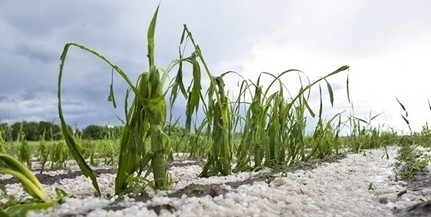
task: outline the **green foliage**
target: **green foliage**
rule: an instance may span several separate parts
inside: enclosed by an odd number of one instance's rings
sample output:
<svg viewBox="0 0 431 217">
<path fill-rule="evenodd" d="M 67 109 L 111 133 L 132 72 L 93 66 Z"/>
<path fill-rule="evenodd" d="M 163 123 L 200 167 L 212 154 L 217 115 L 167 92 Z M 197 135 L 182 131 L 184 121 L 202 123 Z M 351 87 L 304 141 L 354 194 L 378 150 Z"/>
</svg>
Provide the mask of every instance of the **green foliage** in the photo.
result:
<svg viewBox="0 0 431 217">
<path fill-rule="evenodd" d="M 419 173 L 425 171 L 428 165 L 431 158 L 429 155 L 425 154 L 423 150 L 422 151 L 417 149 L 418 146 L 408 145 L 403 145 L 398 152 L 397 161 L 395 164 L 394 169 L 398 177 L 402 180 L 409 180 Z"/>
<path fill-rule="evenodd" d="M 121 130 L 121 128 L 120 127 L 116 127 L 102 126 L 91 124 L 82 130 L 82 139 L 91 140 L 99 140 L 104 139 L 107 137 L 114 139 L 119 138 Z"/>
<path fill-rule="evenodd" d="M 151 182 L 144 177 L 136 176 L 129 176 L 126 181 L 127 181 L 128 185 L 124 190 L 124 191 L 119 194 L 121 195 L 125 194 L 135 196 L 141 196 L 148 197 L 149 195 L 147 191 L 147 187 L 151 187 L 150 183 Z"/>
<path fill-rule="evenodd" d="M 208 132 L 211 132 L 212 144 L 211 150 L 208 153 L 208 159 L 201 172 L 200 176 L 205 177 L 217 175 L 227 175 L 231 174 L 232 148 L 232 131 L 230 110 L 228 106 L 229 101 L 225 93 L 223 77 L 221 76 L 213 78 L 208 92 L 208 112 L 206 113 L 206 117 L 208 125 Z M 216 99 L 213 99 L 213 95 L 216 95 Z"/>
<path fill-rule="evenodd" d="M 87 126 L 82 132 L 82 138 L 85 139 L 92 139 L 94 140 L 99 139 L 103 139 L 104 135 L 103 134 L 104 128 L 100 126 L 91 124 L 93 125 L 91 125 Z"/>
<path fill-rule="evenodd" d="M 292 73 L 303 74 L 298 70 L 286 70 L 277 76 L 267 73 L 262 73 L 258 78 L 256 83 L 242 85 L 240 93 L 254 93 L 251 97 L 251 103 L 247 108 L 242 139 L 237 150 L 237 154 L 238 164 L 234 171 L 240 171 L 252 169 L 258 169 L 264 166 L 273 168 L 289 163 L 293 164 L 298 160 L 306 161 L 314 157 L 318 157 L 322 158 L 333 154 L 333 148 L 337 152 L 340 143 L 338 134 L 340 129 L 340 121 L 334 124 L 333 122 L 338 120 L 339 114 L 327 122 L 324 121 L 322 117 L 323 110 L 322 93 L 320 82 L 325 82 L 332 106 L 334 98 L 331 85 L 326 79 L 348 69 L 348 66 L 344 66 L 313 82 L 301 86 L 297 94 L 288 98 L 285 95 L 286 88 L 281 80 L 284 75 Z M 311 88 L 319 83 L 320 101 L 317 123 L 314 133 L 310 137 L 306 137 L 305 130 L 307 126 L 306 117 L 307 114 L 313 117 L 317 116 L 310 106 L 308 102 L 310 96 Z M 260 84 L 260 80 L 263 75 L 268 75 L 273 78 L 272 82 L 266 87 Z M 274 93 L 270 94 L 274 84 L 278 84 L 278 87 Z"/>
<path fill-rule="evenodd" d="M 53 206 L 55 202 L 49 198 L 39 181 L 33 174 L 32 172 L 16 159 L 9 155 L 5 154 L 0 154 L 0 161 L 7 165 L 0 167 L 0 173 L 8 174 L 13 176 L 20 181 L 23 188 L 32 198 L 23 202 L 15 200 L 14 198 L 8 196 L 6 191 L 3 185 L 2 186 L 3 195 L 9 200 L 4 204 L 0 202 L 0 206 L 2 211 L 2 216 L 25 216 L 29 210 L 38 209 L 45 209 Z"/>
<path fill-rule="evenodd" d="M 38 210 L 47 209 L 56 205 L 57 204 L 62 204 L 69 195 L 62 190 L 58 188 L 54 189 L 56 194 L 54 199 L 48 201 L 44 201 L 38 198 L 33 197 L 31 198 L 27 198 L 19 199 L 11 196 L 7 194 L 6 189 L 1 183 L 0 186 L 0 190 L 5 200 L 0 201 L 0 216 L 5 217 L 23 217 L 27 216 L 28 211 L 33 210 Z"/>
<path fill-rule="evenodd" d="M 45 139 L 48 140 L 57 140 L 61 138 L 60 131 L 60 127 L 57 125 L 50 122 L 43 121 L 37 122 L 31 122 L 23 121 L 21 122 L 17 122 L 11 125 L 10 128 L 10 135 L 11 139 L 16 140 L 20 139 L 19 138 L 19 132 L 21 132 L 25 134 L 27 142 L 28 141 L 38 141 L 40 137 L 40 135 L 42 135 L 44 131 L 45 131 L 50 133 L 45 133 Z"/>
<path fill-rule="evenodd" d="M 117 72 L 121 75 L 135 95 L 133 102 L 129 109 L 127 105 L 128 94 L 126 94 L 125 104 L 126 118 L 120 141 L 120 149 L 118 171 L 115 183 L 115 192 L 118 194 L 127 187 L 127 178 L 137 172 L 138 175 L 151 164 L 151 169 L 153 173 L 155 181 L 155 187 L 159 189 L 167 188 L 169 182 L 167 172 L 167 157 L 171 152 L 170 145 L 166 135 L 163 131 L 166 119 L 167 112 L 166 108 L 165 93 L 162 89 L 170 71 L 173 67 L 183 62 L 188 62 L 192 64 L 194 68 L 193 75 L 195 84 L 201 81 L 195 55 L 197 51 L 190 57 L 174 61 L 166 70 L 162 70 L 155 65 L 154 54 L 154 35 L 158 11 L 158 7 L 149 26 L 147 35 L 148 43 L 148 51 L 149 71 L 141 74 L 138 79 L 136 86 L 132 83 L 124 72 L 117 66 L 110 62 L 107 58 L 96 52 L 82 45 L 75 43 L 67 43 L 62 53 L 61 58 L 58 87 L 59 115 L 63 133 L 66 142 L 73 157 L 77 162 L 84 174 L 92 179 L 93 185 L 99 193 L 97 180 L 92 170 L 86 163 L 79 149 L 79 144 L 76 143 L 74 136 L 68 129 L 63 115 L 61 103 L 61 83 L 64 63 L 69 49 L 72 45 L 93 54 L 108 64 Z M 198 102 L 195 98 L 189 100 L 188 109 L 196 108 Z M 111 84 L 110 94 L 108 98 L 115 106 L 115 99 Z M 148 137 L 150 140 L 150 150 L 146 149 L 145 142 Z M 175 101 L 177 91 L 172 93 L 171 104 Z M 183 87 L 182 81 L 177 81 L 182 84 L 173 83 Z M 181 65 L 178 74 L 182 74 Z M 193 114 L 188 113 L 187 118 Z M 199 84 L 194 87 L 198 88 Z"/>
<path fill-rule="evenodd" d="M 217 77 L 211 74 L 199 47 L 195 42 L 191 33 L 185 24 L 179 46 L 185 45 L 189 40 L 195 50 L 187 57 L 180 48 L 180 58 L 172 62 L 165 70 L 155 66 L 155 30 L 158 12 L 157 8 L 150 23 L 147 34 L 149 71 L 141 73 L 135 86 L 123 71 L 102 55 L 91 49 L 76 43 L 67 43 L 62 53 L 58 85 L 59 114 L 63 135 L 72 155 L 85 175 L 91 178 L 94 186 L 98 191 L 97 180 L 91 169 L 84 160 L 84 154 L 94 162 L 96 155 L 92 153 L 87 154 L 82 142 L 78 144 L 73 134 L 68 129 L 61 109 L 61 81 L 64 64 L 68 50 L 72 46 L 77 47 L 93 54 L 108 64 L 125 80 L 134 96 L 131 107 L 127 105 L 129 92 L 127 92 L 125 102 L 125 120 L 121 135 L 118 168 L 115 184 L 116 195 L 126 189 L 131 175 L 139 175 L 145 170 L 153 172 L 155 189 L 166 189 L 169 184 L 169 177 L 167 173 L 167 160 L 172 157 L 173 148 L 185 149 L 179 145 L 171 146 L 172 141 L 164 131 L 167 114 L 166 95 L 170 90 L 169 104 L 172 109 L 179 93 L 186 97 L 186 112 L 185 130 L 189 136 L 176 137 L 175 143 L 186 141 L 191 156 L 199 156 L 206 152 L 207 160 L 200 175 L 204 177 L 215 175 L 229 175 L 232 171 L 231 164 L 236 150 L 238 161 L 237 171 L 264 166 L 274 167 L 298 160 L 307 160 L 316 156 L 322 158 L 333 153 L 334 146 L 338 151 L 338 134 L 340 123 L 336 126 L 330 121 L 325 123 L 322 119 L 322 94 L 320 83 L 325 81 L 331 104 L 333 106 L 334 98 L 332 88 L 327 79 L 341 72 L 348 70 L 349 66 L 344 66 L 313 82 L 301 87 L 296 95 L 287 99 L 284 93 L 286 88 L 281 80 L 283 75 L 293 72 L 302 73 L 298 70 L 288 70 L 277 76 L 267 73 L 262 73 L 256 84 L 249 85 L 244 81 L 240 92 L 243 94 L 255 87 L 255 94 L 247 111 L 247 116 L 244 120 L 236 113 L 241 103 L 237 101 L 236 106 L 231 103 L 225 88 L 224 77 L 234 72 L 226 72 Z M 320 103 L 318 125 L 312 138 L 307 145 L 305 131 L 306 125 L 306 112 L 314 118 L 315 114 L 308 103 L 311 88 L 319 83 Z M 191 64 L 193 77 L 187 91 L 182 79 L 184 62 Z M 197 113 L 201 104 L 205 118 L 191 133 L 193 115 Z M 240 121 L 244 121 L 243 138 L 238 146 L 234 146 L 234 134 Z M 167 90 L 163 90 L 170 71 L 178 65 L 178 71 Z M 262 75 L 269 75 L 274 79 L 266 89 L 262 88 L 259 80 Z M 204 96 L 201 82 L 203 69 L 211 82 Z M 93 134 L 99 130 L 89 126 L 82 134 L 94 139 L 101 135 Z M 116 107 L 112 81 L 108 99 Z M 277 92 L 270 94 L 269 91 L 276 85 L 280 86 Z M 107 152 L 112 153 L 110 146 L 105 146 Z M 312 151 L 305 151 L 306 146 L 310 147 Z M 150 146 L 145 145 L 148 138 Z M 254 158 L 254 166 L 250 163 Z"/>
<path fill-rule="evenodd" d="M 117 149 L 115 142 L 117 141 L 109 140 L 105 138 L 105 139 L 100 142 L 100 145 L 103 146 L 98 149 L 102 151 L 99 151 L 98 159 L 99 158 L 103 158 L 104 160 L 104 164 L 107 165 L 112 165 L 116 164 L 117 159 L 116 156 L 118 156 L 118 147 Z"/>
<path fill-rule="evenodd" d="M 67 148 L 66 143 L 64 140 L 60 140 L 62 141 L 59 141 L 54 144 L 49 152 L 50 154 L 51 168 L 61 168 L 65 167 L 66 161 L 68 159 L 69 155 L 69 151 Z"/>
<path fill-rule="evenodd" d="M 4 140 L 2 134 L 3 136 L 2 131 L 0 131 L 0 153 L 6 153 L 7 151 L 6 141 Z"/>
<path fill-rule="evenodd" d="M 20 132 L 18 155 L 18 159 L 22 162 L 26 163 L 29 168 L 31 168 L 32 163 L 31 158 L 32 158 L 30 150 L 28 143 L 25 138 L 25 136 L 23 132 Z"/>
<path fill-rule="evenodd" d="M 399 143 L 402 145 L 398 158 L 397 171 L 402 179 L 408 179 L 424 169 L 428 164 L 430 157 L 415 150 L 417 143 L 431 147 L 431 130 L 427 124 L 420 133 L 412 133 L 406 107 L 397 99 L 404 112 L 402 117 L 409 127 L 410 135 L 399 137 L 393 130 L 386 131 L 379 127 L 373 127 L 371 122 L 381 114 L 362 119 L 354 116 L 352 103 L 352 114 L 344 121 L 341 112 L 328 118 L 324 117 L 323 102 L 325 97 L 322 88 L 326 91 L 330 105 L 334 106 L 335 96 L 329 78 L 348 70 L 350 66 L 343 66 L 328 74 L 311 82 L 302 71 L 295 69 L 286 70 L 277 75 L 264 72 L 257 77 L 257 81 L 243 80 L 236 101 L 231 101 L 225 82 L 225 77 L 236 72 L 229 71 L 217 76 L 211 74 L 199 46 L 195 42 L 191 33 L 185 25 L 181 36 L 179 58 L 175 60 L 165 69 L 158 67 L 155 62 L 155 32 L 159 7 L 156 8 L 147 32 L 147 43 L 149 69 L 141 73 L 135 84 L 130 80 L 124 71 L 101 54 L 83 45 L 72 42 L 66 44 L 61 55 L 58 82 L 58 108 L 61 127 L 48 122 L 23 122 L 10 125 L 0 124 L 0 157 L 3 161 L 0 165 L 0 172 L 10 174 L 18 178 L 27 192 L 35 199 L 26 204 L 19 204 L 21 208 L 10 208 L 1 211 L 0 215 L 18 214 L 25 215 L 25 210 L 52 205 L 52 200 L 47 197 L 37 180 L 22 164 L 10 156 L 2 153 L 9 151 L 17 154 L 20 161 L 31 167 L 31 149 L 27 139 L 31 141 L 39 139 L 36 156 L 42 165 L 42 171 L 49 157 L 52 167 L 64 167 L 69 157 L 73 157 L 84 175 L 90 178 L 97 193 L 101 195 L 96 176 L 86 160 L 94 167 L 104 160 L 105 165 L 119 165 L 115 181 L 115 194 L 147 195 L 147 188 L 160 189 L 167 189 L 171 181 L 167 169 L 167 161 L 173 159 L 173 152 L 185 152 L 192 158 L 207 157 L 200 176 L 230 175 L 233 171 L 257 170 L 265 167 L 278 168 L 308 161 L 317 158 L 323 159 L 338 154 L 342 148 L 348 147 L 353 152 Z M 63 116 L 61 92 L 63 70 L 67 54 L 71 47 L 76 47 L 92 54 L 113 68 L 111 76 L 116 72 L 122 77 L 129 87 L 124 102 L 125 119 L 123 127 L 110 128 L 106 126 L 91 125 L 79 133 L 73 132 Z M 174 105 L 180 93 L 186 100 L 184 127 L 179 125 L 179 118 L 172 122 Z M 286 76 L 292 74 L 297 75 L 300 88 L 292 95 L 284 80 Z M 312 107 L 311 96 L 312 90 L 317 87 L 319 91 L 318 111 Z M 191 64 L 191 80 L 188 86 L 183 83 L 185 64 Z M 351 129 L 350 136 L 340 137 L 341 127 L 348 125 Z M 113 81 L 112 77 L 108 99 L 116 107 L 113 89 Z M 315 120 L 314 132 L 306 133 L 309 122 L 307 118 Z M 188 41 L 193 45 L 192 52 L 188 57 L 184 52 Z M 5 142 L 16 138 L 18 145 L 6 148 Z M 201 80 L 204 74 L 209 80 L 209 87 L 205 90 Z M 176 66 L 178 70 L 167 85 L 169 74 Z M 201 111 L 204 115 L 202 122 L 197 124 L 196 116 Z M 16 201 L 10 198 L 10 204 L 4 206 L 0 204 L 2 208 L 18 205 Z M 350 104 L 349 77 L 346 81 L 348 100 Z M 268 84 L 261 81 L 263 76 L 268 76 L 271 80 Z M 263 177 L 269 184 L 273 177 Z M 153 181 L 146 178 L 153 173 Z M 167 125 L 168 114 L 167 107 L 171 108 Z M 369 189 L 374 189 L 374 185 L 370 182 Z M 133 99 L 129 101 L 129 95 L 133 95 Z M 237 166 L 232 168 L 234 160 Z"/>
<path fill-rule="evenodd" d="M 425 147 L 431 147 L 431 129 L 428 123 L 427 123 L 423 126 L 422 126 L 421 130 L 422 131 L 413 133 L 412 137 L 416 142 L 416 143 L 420 144 Z"/>
<path fill-rule="evenodd" d="M 47 143 L 45 139 L 45 130 L 42 135 L 40 137 L 39 146 L 37 152 L 38 159 L 40 164 L 41 164 L 41 173 L 44 171 L 46 163 L 47 163 L 50 151 L 50 150 Z"/>
<path fill-rule="evenodd" d="M 97 151 L 98 141 L 96 140 L 87 140 L 79 138 L 77 138 L 77 147 L 80 153 L 84 159 L 88 159 L 94 151 Z"/>
<path fill-rule="evenodd" d="M 402 119 L 404 120 L 410 131 L 410 135 L 405 135 L 400 139 L 400 143 L 401 147 L 398 153 L 397 160 L 394 169 L 400 179 L 405 180 L 409 180 L 413 178 L 418 174 L 425 171 L 431 159 L 431 156 L 425 153 L 424 147 L 429 147 L 431 139 L 430 138 L 430 129 L 428 123 L 423 127 L 419 133 L 413 131 L 410 122 L 409 118 L 408 111 L 405 105 L 397 98 L 396 100 L 402 109 L 405 114 L 401 114 Z M 431 106 L 428 100 L 428 106 L 431 111 Z"/>
</svg>

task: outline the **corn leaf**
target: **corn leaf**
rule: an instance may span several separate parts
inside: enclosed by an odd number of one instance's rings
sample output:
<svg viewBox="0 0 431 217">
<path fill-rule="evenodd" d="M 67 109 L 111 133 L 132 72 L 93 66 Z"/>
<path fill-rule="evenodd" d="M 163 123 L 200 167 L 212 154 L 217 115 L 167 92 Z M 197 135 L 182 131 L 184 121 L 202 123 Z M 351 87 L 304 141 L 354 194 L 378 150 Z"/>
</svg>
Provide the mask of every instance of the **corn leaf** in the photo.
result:
<svg viewBox="0 0 431 217">
<path fill-rule="evenodd" d="M 79 151 L 76 143 L 71 132 L 70 132 L 63 116 L 62 104 L 61 95 L 61 86 L 63 71 L 64 64 L 68 50 L 72 44 L 66 44 L 66 45 L 61 56 L 60 70 L 58 80 L 58 104 L 59 118 L 61 123 L 61 127 L 62 133 L 72 155 L 79 167 L 84 176 L 89 177 L 92 181 L 92 183 L 97 192 L 100 197 L 101 193 L 97 181 L 95 174 L 92 170 L 87 164 L 82 156 Z"/>
<path fill-rule="evenodd" d="M 16 177 L 21 183 L 25 191 L 35 198 L 39 198 L 45 202 L 51 201 L 42 186 L 39 181 L 29 169 L 16 159 L 11 156 L 7 154 L 1 153 L 0 156 L 0 160 L 10 167 L 8 168 L 0 168 L 0 173 L 5 173 L 10 174 Z"/>
</svg>

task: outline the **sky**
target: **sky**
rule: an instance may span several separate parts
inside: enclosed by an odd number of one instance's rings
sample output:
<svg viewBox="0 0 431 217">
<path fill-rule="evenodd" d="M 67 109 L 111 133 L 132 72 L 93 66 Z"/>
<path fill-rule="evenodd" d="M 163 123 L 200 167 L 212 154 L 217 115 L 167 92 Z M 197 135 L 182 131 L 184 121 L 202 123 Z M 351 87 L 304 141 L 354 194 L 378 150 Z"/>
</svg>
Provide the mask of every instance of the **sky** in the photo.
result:
<svg viewBox="0 0 431 217">
<path fill-rule="evenodd" d="M 351 69 L 328 79 L 334 89 L 335 99 L 333 108 L 325 95 L 324 113 L 327 119 L 340 111 L 346 118 L 351 114 L 366 121 L 377 115 L 370 123 L 376 127 L 406 132 L 407 126 L 400 115 L 404 113 L 397 101 L 397 97 L 406 107 L 412 128 L 418 130 L 430 121 L 431 112 L 427 104 L 431 94 L 426 76 L 431 72 L 431 17 L 431 1 L 423 0 L 408 1 L 398 0 L 330 0 L 298 1 L 254 0 L 220 1 L 198 0 L 169 1 L 131 0 L 126 2 L 109 0 L 42 1 L 22 0 L 0 0 L 0 122 L 14 123 L 20 121 L 48 121 L 58 123 L 58 110 L 57 87 L 60 58 L 64 45 L 68 42 L 77 42 L 97 51 L 122 68 L 134 82 L 139 74 L 148 70 L 146 33 L 149 23 L 158 3 L 160 7 L 155 36 L 156 65 L 165 69 L 178 55 L 179 43 L 184 23 L 189 28 L 200 47 L 212 74 L 217 75 L 227 71 L 235 71 L 243 77 L 229 75 L 226 82 L 230 94 L 238 93 L 238 81 L 245 79 L 255 82 L 261 72 L 269 72 L 276 75 L 288 69 L 299 69 L 312 81 L 332 72 L 342 66 L 348 65 Z M 71 48 L 67 57 L 62 84 L 62 102 L 65 118 L 69 125 L 82 129 L 90 124 L 107 125 L 119 124 L 117 116 L 123 117 L 124 96 L 127 86 L 116 74 L 114 80 L 118 108 L 114 109 L 107 100 L 112 69 L 99 59 L 77 48 Z M 297 75 L 283 76 L 283 82 L 294 94 L 298 87 Z M 313 88 L 310 103 L 314 109 L 318 109 L 318 88 Z M 183 115 L 183 100 L 174 107 L 177 114 Z M 347 101 L 346 77 L 349 81 L 350 95 L 353 106 Z M 267 85 L 270 80 L 267 76 L 263 81 Z"/>
</svg>

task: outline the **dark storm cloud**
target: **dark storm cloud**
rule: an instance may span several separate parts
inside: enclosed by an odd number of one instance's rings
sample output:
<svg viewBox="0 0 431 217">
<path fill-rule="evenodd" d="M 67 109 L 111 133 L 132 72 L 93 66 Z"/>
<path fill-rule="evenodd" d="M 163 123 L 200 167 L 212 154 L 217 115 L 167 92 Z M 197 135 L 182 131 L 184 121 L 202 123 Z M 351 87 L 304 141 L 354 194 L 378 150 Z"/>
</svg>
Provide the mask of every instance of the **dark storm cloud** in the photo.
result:
<svg viewBox="0 0 431 217">
<path fill-rule="evenodd" d="M 9 101 L 9 98 L 7 96 L 1 95 L 0 96 L 0 102 L 4 102 Z"/>
<path fill-rule="evenodd" d="M 115 20 L 116 5 L 113 1 L 103 4 L 107 1 L 102 1 L 98 0 L 89 2 L 85 1 L 61 2 L 52 0 L 35 3 L 29 0 L 25 0 L 23 1 L 4 1 L 2 4 L 2 20 L 7 23 L 12 27 L 22 33 L 31 33 L 28 37 L 33 37 L 49 36 L 57 31 L 66 29 L 71 26 L 75 28 L 82 28 L 88 25 L 100 26 L 102 28 L 107 26 Z M 108 14 L 111 16 L 102 16 Z"/>
<path fill-rule="evenodd" d="M 253 1 L 248 0 L 228 1 L 189 0 L 185 1 L 162 1 L 156 31 L 156 64 L 165 69 L 170 62 L 178 57 L 178 47 L 183 25 L 187 25 L 200 47 L 212 73 L 216 75 L 228 70 L 236 70 L 246 78 L 255 81 L 260 70 L 270 71 L 275 64 L 277 70 L 304 66 L 305 72 L 325 72 L 321 65 L 329 66 L 329 72 L 339 66 L 352 63 L 352 93 L 365 98 L 378 92 L 367 80 L 385 66 L 378 59 L 371 63 L 363 59 L 382 55 L 388 52 L 400 51 L 403 46 L 409 47 L 412 42 L 421 42 L 422 49 L 426 50 L 430 34 L 428 26 L 431 16 L 427 9 L 431 7 L 429 1 L 417 1 L 413 3 L 402 1 L 344 1 L 334 0 L 322 2 Z M 101 53 L 124 70 L 134 83 L 140 73 L 148 70 L 146 30 L 158 2 L 140 1 L 130 1 L 126 3 L 110 0 L 78 1 L 62 1 L 50 0 L 38 2 L 29 0 L 16 1 L 6 0 L 0 2 L 0 120 L 49 119 L 57 118 L 57 81 L 60 55 L 66 42 L 78 42 Z M 63 76 L 63 106 L 67 121 L 82 127 L 89 123 L 104 124 L 115 120 L 115 114 L 122 115 L 124 96 L 127 85 L 116 73 L 114 77 L 118 109 L 114 110 L 107 100 L 110 82 L 111 70 L 103 61 L 73 46 L 69 51 Z M 345 79 L 330 80 L 336 96 L 345 94 Z M 183 115 L 184 100 L 179 100 L 174 109 L 178 115 Z M 229 87 L 238 88 L 235 79 L 228 77 L 227 83 Z M 187 85 L 191 78 L 190 68 L 183 74 Z M 318 89 L 314 89 L 310 100 L 319 100 Z M 412 61 L 425 54 L 409 57 Z M 407 65 L 418 65 L 416 60 Z M 193 50 L 189 41 L 188 51 Z M 367 65 L 362 71 L 357 68 Z"/>
<path fill-rule="evenodd" d="M 17 44 L 13 52 L 10 53 L 20 56 L 26 57 L 30 59 L 30 61 L 39 61 L 43 64 L 51 63 L 59 61 L 58 60 L 58 52 L 54 52 L 46 48 L 46 45 L 38 44 L 25 44 L 21 43 L 23 44 Z"/>
</svg>

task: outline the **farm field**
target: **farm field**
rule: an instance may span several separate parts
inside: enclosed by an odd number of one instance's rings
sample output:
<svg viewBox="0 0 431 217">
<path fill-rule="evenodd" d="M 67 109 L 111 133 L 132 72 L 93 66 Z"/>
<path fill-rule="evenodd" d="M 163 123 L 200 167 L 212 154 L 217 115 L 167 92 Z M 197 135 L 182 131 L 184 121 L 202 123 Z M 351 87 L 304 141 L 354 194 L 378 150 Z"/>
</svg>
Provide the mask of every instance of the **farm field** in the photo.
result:
<svg viewBox="0 0 431 217">
<path fill-rule="evenodd" d="M 28 141 L 22 126 L 14 138 L 9 128 L 0 131 L 0 216 L 329 216 L 428 216 L 430 188 L 431 130 L 427 124 L 418 132 L 412 130 L 407 107 L 397 98 L 402 118 L 410 131 L 401 134 L 391 129 L 373 125 L 373 120 L 379 116 L 370 114 L 367 120 L 356 115 L 349 88 L 349 66 L 344 65 L 313 81 L 299 69 L 289 69 L 277 74 L 263 72 L 253 80 L 243 80 L 234 94 L 230 93 L 226 82 L 228 76 L 242 76 L 231 70 L 217 75 L 211 72 L 200 49 L 187 25 L 183 26 L 178 57 L 165 68 L 158 66 L 155 60 L 155 33 L 159 7 L 157 7 L 149 24 L 147 34 L 148 70 L 141 73 L 134 83 L 118 65 L 102 54 L 84 45 L 73 42 L 66 43 L 61 54 L 58 81 L 58 139 L 47 140 L 45 135 L 53 129 L 44 129 L 39 140 Z M 68 113 L 63 110 L 63 74 L 70 49 L 79 49 L 108 65 L 112 70 L 108 100 L 115 109 L 118 103 L 113 86 L 113 75 L 119 75 L 128 86 L 124 102 L 124 117 L 115 137 L 108 133 L 101 139 L 84 139 L 67 122 Z M 330 78 L 345 75 L 344 97 L 350 105 L 349 110 L 326 113 L 328 107 L 333 107 L 340 91 L 334 91 Z M 173 110 L 181 97 L 184 102 L 183 117 L 174 117 Z M 297 80 L 298 88 L 291 89 L 283 82 L 288 78 Z"/>
<path fill-rule="evenodd" d="M 149 185 L 154 178 L 151 174 L 141 179 L 137 178 L 131 182 L 132 187 L 127 195 L 115 195 L 114 188 L 117 165 L 106 152 L 104 147 L 108 146 L 112 148 L 113 153 L 118 153 L 118 141 L 112 140 L 86 141 L 88 152 L 86 157 L 88 164 L 92 165 L 100 186 L 102 197 L 98 197 L 89 179 L 83 176 L 75 162 L 69 156 L 56 163 L 51 161 L 51 156 L 44 162 L 40 151 L 40 142 L 29 142 L 32 172 L 41 182 L 43 187 L 51 198 L 56 198 L 58 189 L 64 191 L 58 204 L 52 208 L 40 211 L 30 211 L 26 216 L 134 216 L 138 213 L 147 216 L 239 216 L 243 215 L 254 216 L 325 216 L 329 213 L 342 216 L 413 216 L 417 213 L 422 216 L 429 211 L 423 207 L 407 211 L 412 207 L 425 201 L 431 190 L 429 182 L 429 149 L 422 146 L 413 146 L 405 142 L 405 137 L 401 137 L 399 145 L 386 145 L 371 149 L 364 149 L 356 153 L 343 145 L 338 154 L 322 159 L 317 159 L 278 168 L 264 168 L 260 170 L 238 172 L 225 176 L 199 177 L 206 160 L 205 157 L 188 153 L 173 153 L 173 159 L 168 161 L 168 169 L 171 179 L 171 186 L 165 190 L 156 190 Z M 9 175 L 1 175 L 0 179 L 4 189 L 1 202 L 6 205 L 5 201 L 25 201 L 31 198 L 23 189 L 17 180 Z M 46 148 L 52 152 L 59 149 L 58 144 L 66 145 L 61 140 L 46 143 Z M 8 150 L 18 154 L 20 144 L 13 142 Z M 238 164 L 233 160 L 233 168 Z M 180 145 L 176 150 L 182 150 Z"/>
<path fill-rule="evenodd" d="M 41 165 L 35 160 L 32 171 L 41 182 L 48 195 L 55 196 L 56 188 L 64 190 L 67 195 L 59 205 L 43 211 L 30 211 L 27 216 L 194 216 L 324 216 L 330 214 L 342 216 L 415 216 L 415 212 L 423 216 L 428 210 L 417 209 L 406 211 L 411 207 L 422 202 L 431 190 L 428 178 L 429 165 L 424 168 L 421 175 L 415 175 L 415 179 L 403 180 L 396 173 L 401 171 L 395 167 L 400 161 L 399 157 L 402 152 L 399 146 L 388 146 L 386 150 L 382 148 L 366 150 L 354 154 L 346 150 L 339 155 L 328 159 L 312 161 L 301 165 L 276 169 L 267 169 L 251 172 L 240 172 L 225 176 L 215 176 L 207 178 L 199 178 L 204 159 L 190 159 L 188 154 L 174 154 L 174 160 L 168 162 L 169 172 L 172 178 L 172 185 L 168 190 L 158 191 L 148 187 L 139 192 L 139 182 L 135 191 L 124 197 L 114 196 L 115 167 L 101 163 L 94 168 L 98 178 L 103 197 L 96 197 L 90 181 L 84 177 L 75 163 L 68 159 L 63 166 L 55 169 L 47 168 L 41 174 Z M 16 179 L 2 174 L 0 178 L 8 193 L 8 197 L 21 198 L 28 197 Z M 419 148 L 420 153 L 430 153 L 428 148 Z M 148 180 L 154 178 L 149 175 Z"/>
</svg>

